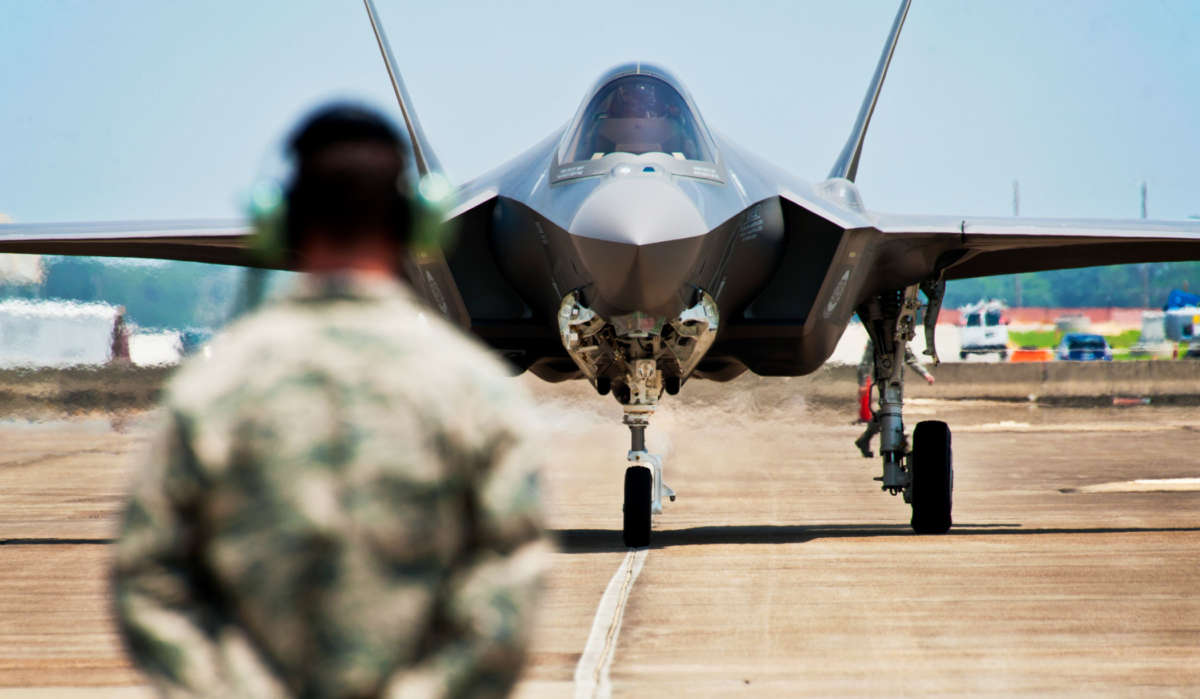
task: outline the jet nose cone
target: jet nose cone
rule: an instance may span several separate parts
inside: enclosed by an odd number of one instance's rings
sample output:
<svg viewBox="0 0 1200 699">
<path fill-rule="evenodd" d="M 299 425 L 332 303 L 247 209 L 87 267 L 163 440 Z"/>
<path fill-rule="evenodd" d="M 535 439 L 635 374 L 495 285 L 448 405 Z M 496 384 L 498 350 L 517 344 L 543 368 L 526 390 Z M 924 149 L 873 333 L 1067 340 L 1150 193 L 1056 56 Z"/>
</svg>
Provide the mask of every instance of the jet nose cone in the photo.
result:
<svg viewBox="0 0 1200 699">
<path fill-rule="evenodd" d="M 682 191 L 662 177 L 630 176 L 616 179 L 598 188 L 581 206 L 569 227 L 573 242 L 594 284 L 598 303 L 592 303 L 610 313 L 626 313 L 637 311 L 658 315 L 671 315 L 681 310 L 689 291 L 685 286 L 700 250 L 707 227 L 695 206 Z"/>
<path fill-rule="evenodd" d="M 630 175 L 617 178 L 596 189 L 583 203 L 570 225 L 570 232 L 574 235 L 598 240 L 637 245 L 646 245 L 702 235 L 707 231 L 704 221 L 692 201 L 677 187 L 664 177 Z"/>
</svg>

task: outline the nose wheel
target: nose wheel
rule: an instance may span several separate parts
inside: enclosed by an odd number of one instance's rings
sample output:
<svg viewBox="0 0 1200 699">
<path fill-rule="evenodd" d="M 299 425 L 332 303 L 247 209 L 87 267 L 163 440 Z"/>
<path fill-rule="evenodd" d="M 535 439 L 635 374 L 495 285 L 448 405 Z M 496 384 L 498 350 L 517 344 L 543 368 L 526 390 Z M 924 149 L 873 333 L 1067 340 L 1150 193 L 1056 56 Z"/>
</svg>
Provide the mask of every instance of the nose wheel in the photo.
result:
<svg viewBox="0 0 1200 699">
<path fill-rule="evenodd" d="M 650 542 L 652 515 L 662 513 L 664 499 L 675 500 L 676 494 L 663 482 L 663 462 L 661 457 L 646 450 L 645 433 L 654 404 L 625 404 L 623 421 L 630 429 L 631 447 L 627 455 L 627 467 L 624 481 L 623 540 L 626 546 L 636 548 L 648 546 Z M 657 390 L 650 395 L 657 396 Z"/>
<path fill-rule="evenodd" d="M 653 482 L 651 469 L 645 466 L 629 466 L 625 472 L 624 494 L 623 540 L 626 547 L 637 548 L 649 546 L 651 526 L 651 506 Z"/>
</svg>

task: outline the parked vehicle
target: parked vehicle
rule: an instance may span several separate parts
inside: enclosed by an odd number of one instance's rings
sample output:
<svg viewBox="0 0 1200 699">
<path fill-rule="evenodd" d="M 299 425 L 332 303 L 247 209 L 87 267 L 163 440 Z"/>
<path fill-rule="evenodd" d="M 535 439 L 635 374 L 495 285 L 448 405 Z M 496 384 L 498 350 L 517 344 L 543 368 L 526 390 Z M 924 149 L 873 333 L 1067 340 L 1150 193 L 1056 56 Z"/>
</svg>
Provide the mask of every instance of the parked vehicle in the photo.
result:
<svg viewBox="0 0 1200 699">
<path fill-rule="evenodd" d="M 1095 334 L 1073 333 L 1067 333 L 1056 349 L 1055 356 L 1060 360 L 1070 360 L 1074 361 L 1095 360 L 1112 361 L 1112 350 L 1103 336 Z"/>
<path fill-rule="evenodd" d="M 101 365 L 113 361 L 129 361 L 129 330 L 123 320 L 123 308 L 103 303 L 82 303 L 63 301 L 7 299 L 0 302 L 0 368 L 27 367 L 59 367 Z"/>
<path fill-rule="evenodd" d="M 1163 358 L 1161 359 L 1171 358 L 1173 352 L 1177 347 L 1177 342 L 1168 341 L 1166 333 L 1166 317 L 1164 311 L 1144 311 L 1142 315 L 1142 326 L 1138 340 L 1130 349 L 1130 355 L 1134 357 Z"/>
<path fill-rule="evenodd" d="M 1177 342 L 1185 341 L 1190 342 L 1200 340 L 1200 307 L 1192 306 L 1185 306 L 1168 309 L 1165 313 L 1164 324 L 1164 334 L 1167 339 Z"/>
<path fill-rule="evenodd" d="M 1166 339 L 1174 343 L 1173 354 L 1177 358 L 1180 350 L 1178 343 L 1184 342 L 1188 343 L 1183 355 L 1188 358 L 1200 358 L 1200 296 L 1177 289 L 1170 292 L 1167 303 L 1164 307 L 1164 334 Z"/>
<path fill-rule="evenodd" d="M 961 307 L 960 336 L 960 359 L 966 359 L 969 354 L 984 354 L 996 352 L 1001 360 L 1007 359 L 1009 342 L 1008 329 L 1009 320 L 1006 315 L 1007 308 L 1000 300 L 982 300 L 978 303 Z"/>
</svg>

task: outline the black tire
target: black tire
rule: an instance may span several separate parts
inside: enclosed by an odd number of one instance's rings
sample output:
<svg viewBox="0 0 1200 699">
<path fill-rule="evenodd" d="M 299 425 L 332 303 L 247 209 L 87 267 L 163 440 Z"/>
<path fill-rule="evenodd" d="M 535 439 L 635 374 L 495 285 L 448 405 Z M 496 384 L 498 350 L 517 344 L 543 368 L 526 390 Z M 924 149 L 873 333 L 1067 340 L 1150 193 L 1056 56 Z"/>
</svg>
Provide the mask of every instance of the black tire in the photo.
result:
<svg viewBox="0 0 1200 699">
<path fill-rule="evenodd" d="M 1006 351 L 1001 351 L 997 354 L 999 354 L 999 359 L 1002 361 L 1006 360 L 1008 356 L 1008 352 Z"/>
<path fill-rule="evenodd" d="M 951 528 L 953 478 L 951 433 L 946 423 L 939 421 L 924 421 L 917 424 L 913 434 L 913 451 L 910 463 L 912 470 L 912 484 L 911 497 L 912 513 L 911 526 L 917 534 L 944 534 Z"/>
<path fill-rule="evenodd" d="M 967 357 L 968 353 L 965 351 L 960 351 L 960 360 L 965 360 Z"/>
<path fill-rule="evenodd" d="M 649 546 L 651 525 L 651 501 L 652 475 L 649 468 L 641 466 L 629 466 L 625 474 L 624 499 L 624 516 L 623 537 L 625 545 L 632 548 Z"/>
</svg>

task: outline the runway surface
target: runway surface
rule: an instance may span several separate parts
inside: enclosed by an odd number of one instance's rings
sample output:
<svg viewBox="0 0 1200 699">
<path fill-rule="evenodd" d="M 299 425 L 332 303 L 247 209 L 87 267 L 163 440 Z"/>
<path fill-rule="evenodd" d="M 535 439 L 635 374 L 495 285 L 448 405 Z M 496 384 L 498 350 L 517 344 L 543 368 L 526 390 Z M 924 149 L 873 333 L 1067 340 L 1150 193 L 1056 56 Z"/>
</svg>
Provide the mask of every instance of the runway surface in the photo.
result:
<svg viewBox="0 0 1200 699">
<path fill-rule="evenodd" d="M 657 519 L 651 549 L 631 554 L 620 545 L 621 483 L 628 437 L 617 405 L 578 386 L 529 383 L 550 426 L 545 475 L 549 523 L 559 541 L 529 664 L 516 694 L 521 697 L 1011 694 L 1196 696 L 1200 691 L 1200 414 L 1195 407 L 1054 408 L 1012 403 L 918 400 L 907 404 L 907 420 L 944 419 L 954 429 L 955 529 L 947 536 L 913 536 L 904 502 L 877 490 L 878 459 L 862 459 L 853 447 L 852 396 L 842 405 L 807 399 L 796 380 L 754 380 L 729 385 L 689 384 L 654 417 L 648 436 L 650 448 L 666 454 L 667 480 L 680 495 Z M 93 687 L 110 696 L 147 695 L 123 657 L 112 623 L 107 594 L 108 545 L 150 414 L 26 415 L 0 422 L 0 683 L 0 696 L 94 696 Z"/>
</svg>

